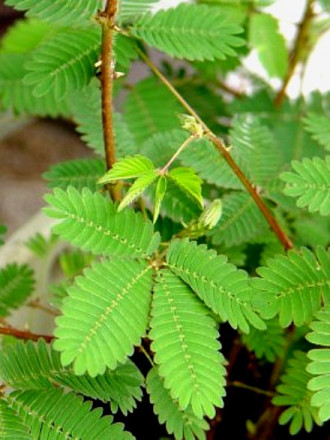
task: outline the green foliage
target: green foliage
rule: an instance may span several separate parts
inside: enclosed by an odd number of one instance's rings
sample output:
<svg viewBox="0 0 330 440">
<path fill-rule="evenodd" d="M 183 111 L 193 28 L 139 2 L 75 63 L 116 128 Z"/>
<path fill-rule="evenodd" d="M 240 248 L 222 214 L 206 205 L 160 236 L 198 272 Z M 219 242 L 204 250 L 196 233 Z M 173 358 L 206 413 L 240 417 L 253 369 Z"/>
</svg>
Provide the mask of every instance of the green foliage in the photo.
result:
<svg viewBox="0 0 330 440">
<path fill-rule="evenodd" d="M 32 294 L 34 286 L 34 280 L 33 271 L 26 265 L 9 264 L 0 270 L 0 316 L 3 317 L 9 315 L 11 309 L 15 309 L 22 305 L 28 297 Z"/>
<path fill-rule="evenodd" d="M 285 337 L 283 329 L 281 328 L 276 320 L 271 320 L 264 323 L 268 326 L 266 330 L 260 330 L 255 328 L 251 328 L 249 333 L 243 335 L 242 340 L 249 350 L 254 352 L 258 359 L 265 359 L 269 362 L 274 362 L 276 358 L 282 356 L 285 343 Z"/>
<path fill-rule="evenodd" d="M 306 338 L 312 343 L 318 345 L 320 348 L 312 349 L 306 354 L 310 361 L 307 367 L 307 371 L 314 376 L 308 383 L 308 388 L 312 391 L 311 404 L 319 409 L 318 414 L 321 421 L 325 421 L 330 420 L 330 337 L 330 316 L 329 305 L 325 309 L 316 313 L 317 320 L 313 321 L 310 326 L 312 332 L 307 334 Z"/>
<path fill-rule="evenodd" d="M 33 53 L 32 59 L 25 64 L 28 72 L 24 79 L 25 84 L 33 87 L 33 94 L 37 97 L 42 97 L 48 94 L 49 90 L 53 91 L 56 99 L 59 100 L 65 97 L 69 91 L 79 90 L 88 84 L 92 77 L 94 72 L 94 64 L 97 60 L 100 47 L 100 34 L 98 29 L 91 28 L 89 29 L 66 30 L 56 33 L 54 37 L 50 38 L 38 48 Z"/>
<path fill-rule="evenodd" d="M 23 11 L 28 10 L 27 15 L 28 17 L 32 17 L 44 20 L 51 23 L 55 23 L 64 26 L 75 26 L 86 25 L 95 16 L 97 11 L 102 5 L 102 0 L 68 0 L 64 2 L 61 0 L 39 0 L 37 3 L 33 0 L 6 0 L 6 4 L 14 7 L 19 10 Z"/>
<path fill-rule="evenodd" d="M 164 386 L 163 381 L 160 377 L 156 366 L 149 371 L 146 381 L 147 389 L 154 407 L 154 411 L 158 416 L 160 423 L 166 423 L 167 432 L 174 435 L 175 440 L 193 440 L 196 438 L 199 440 L 205 440 L 205 435 L 204 431 L 208 429 L 208 425 L 206 421 L 197 417 L 190 408 L 183 410 L 180 408 L 177 401 L 172 399 L 168 390 Z"/>
<path fill-rule="evenodd" d="M 278 395 L 273 398 L 273 404 L 280 406 L 290 406 L 281 415 L 278 422 L 283 425 L 289 423 L 291 424 L 289 430 L 291 435 L 296 435 L 303 427 L 307 432 L 311 432 L 314 423 L 321 424 L 317 414 L 317 410 L 311 402 L 311 393 L 307 387 L 308 382 L 312 376 L 306 370 L 308 360 L 305 353 L 300 351 L 296 351 L 291 359 L 289 359 L 288 366 L 285 373 L 281 378 L 281 384 L 277 386 L 276 390 Z"/>
<path fill-rule="evenodd" d="M 75 120 L 78 125 L 77 130 L 82 134 L 82 138 L 90 148 L 99 155 L 104 156 L 104 145 L 102 124 L 101 103 L 101 95 L 98 80 L 92 80 L 89 85 L 80 92 L 70 95 L 70 109 L 73 114 Z M 129 131 L 127 126 L 123 119 L 122 114 L 114 112 L 114 126 L 116 146 L 116 151 L 118 158 L 135 152 L 133 136 Z"/>
<path fill-rule="evenodd" d="M 101 417 L 102 410 L 96 409 L 91 411 L 91 402 L 83 402 L 83 398 L 74 395 L 73 393 L 65 394 L 60 390 L 54 389 L 55 390 L 36 391 L 32 390 L 26 391 L 19 391 L 11 393 L 6 399 L 8 405 L 12 410 L 16 416 L 28 430 L 31 439 L 42 438 L 54 438 L 59 439 L 70 438 L 78 438 L 84 440 L 94 440 L 102 438 L 115 438 L 119 440 L 131 440 L 134 438 L 130 434 L 124 431 L 121 424 L 111 424 L 113 417 Z"/>
<path fill-rule="evenodd" d="M 51 235 L 48 240 L 41 234 L 40 233 L 36 233 L 36 234 L 28 239 L 25 243 L 26 247 L 37 256 L 41 258 L 47 257 L 47 256 L 56 242 L 57 239 L 55 235 L 51 234 Z"/>
<path fill-rule="evenodd" d="M 291 251 L 287 255 L 278 255 L 274 258 L 267 261 L 267 266 L 258 268 L 257 272 L 261 278 L 253 278 L 253 286 L 255 290 L 254 299 L 255 306 L 266 320 L 278 315 L 281 327 L 288 327 L 292 322 L 299 326 L 310 322 L 315 312 L 319 310 L 324 303 L 328 304 L 330 301 L 330 285 L 329 281 L 330 277 L 330 253 L 320 247 L 318 247 L 315 254 L 306 248 L 302 248 L 300 252 L 295 251 Z"/>
<path fill-rule="evenodd" d="M 135 365 L 129 361 L 121 365 L 115 370 L 111 371 L 107 369 L 103 375 L 92 378 L 87 375 L 75 376 L 72 370 L 61 365 L 59 353 L 48 347 L 41 338 L 37 345 L 31 342 L 26 343 L 18 342 L 5 348 L 0 355 L 0 376 L 2 380 L 16 390 L 49 390 L 59 386 L 68 388 L 76 392 L 101 401 L 105 403 L 110 402 L 112 411 L 117 413 L 118 407 L 125 415 L 136 407 L 136 400 L 140 400 L 142 395 L 141 387 L 143 382 L 143 377 Z"/>
<path fill-rule="evenodd" d="M 260 438 L 269 433 L 276 416 L 294 434 L 305 428 L 306 432 L 330 420 L 330 311 L 330 226 L 329 135 L 330 95 L 316 92 L 306 97 L 280 99 L 273 86 L 284 92 L 298 62 L 306 63 L 319 37 L 329 28 L 329 18 L 316 7 L 301 13 L 303 22 L 296 25 L 298 37 L 293 39 L 291 58 L 277 18 L 264 12 L 272 0 L 198 0 L 163 10 L 156 0 L 118 0 L 116 12 L 110 0 L 5 0 L 25 14 L 5 32 L 0 45 L 0 84 L 1 136 L 35 117 L 63 118 L 61 130 L 76 130 L 90 151 L 87 157 L 53 164 L 44 174 L 48 188 L 46 214 L 56 220 L 49 240 L 35 230 L 24 244 L 34 253 L 34 262 L 42 266 L 41 279 L 36 282 L 36 301 L 26 304 L 35 308 L 32 313 L 17 314 L 12 311 L 22 305 L 34 289 L 33 273 L 26 265 L 10 264 L 0 269 L 0 437 L 7 439 L 133 439 L 111 416 L 103 418 L 97 400 L 112 414 L 120 411 L 119 418 L 135 410 L 146 391 L 160 423 L 175 440 L 202 440 L 218 434 L 219 419 L 231 420 L 236 399 L 249 392 L 252 412 L 235 413 L 235 424 L 228 425 L 232 437 Z M 264 80 L 244 69 L 243 58 L 254 49 L 264 68 Z M 112 46 L 110 65 L 113 74 L 102 78 L 103 48 Z M 104 163 L 112 146 L 105 145 L 106 134 L 114 137 L 114 165 Z M 50 313 L 48 330 L 39 327 L 38 313 Z M 223 408 L 228 367 L 231 404 Z M 21 148 L 20 137 L 6 141 L 7 147 Z M 104 112 L 109 112 L 104 97 L 112 109 L 112 124 L 107 124 Z M 145 62 L 144 69 L 131 70 L 134 61 Z M 250 354 L 237 357 L 237 349 L 244 345 Z M 16 250 L 20 262 L 32 254 Z M 15 237 L 3 249 L 5 255 L 17 241 Z M 16 153 L 4 167 L 21 161 Z M 17 329 L 12 327 L 18 316 L 24 316 Z M 329 0 L 318 0 L 324 11 Z M 21 206 L 17 206 L 17 221 L 21 221 Z M 45 141 L 45 155 L 53 147 Z M 216 135 L 225 149 L 212 141 Z M 0 245 L 5 230 L 0 225 Z M 14 115 L 23 116 L 17 125 Z M 224 343 L 225 361 L 219 340 Z M 295 250 L 287 251 L 292 240 Z M 170 55 L 185 62 L 173 61 Z"/>
<path fill-rule="evenodd" d="M 225 394 L 224 385 L 225 381 L 224 377 L 223 356 L 218 352 L 220 345 L 217 339 L 218 333 L 215 327 L 215 321 L 209 316 L 206 308 L 186 285 L 176 276 L 166 269 L 158 273 L 152 305 L 152 312 L 150 337 L 152 341 L 152 348 L 155 353 L 155 360 L 159 368 L 159 374 L 164 380 L 164 387 L 169 389 L 172 399 L 177 399 L 179 407 L 183 410 L 191 406 L 192 412 L 199 418 L 205 416 L 214 417 L 215 413 L 214 406 L 223 407 L 222 398 Z"/>
<path fill-rule="evenodd" d="M 251 45 L 257 50 L 260 60 L 270 77 L 277 77 L 284 78 L 288 68 L 288 50 L 287 50 L 284 37 L 279 33 L 278 26 L 278 20 L 270 15 L 261 13 L 255 13 L 250 17 L 249 34 L 249 40 Z"/>
<path fill-rule="evenodd" d="M 174 128 L 178 128 L 178 120 L 176 113 L 180 112 L 181 108 L 175 99 L 166 88 L 151 77 L 140 81 L 130 92 L 126 98 L 124 105 L 124 119 L 127 124 L 129 130 L 133 135 L 136 143 L 139 145 L 155 133 L 167 131 Z M 162 105 L 158 105 L 161 101 Z"/>
<path fill-rule="evenodd" d="M 138 16 L 143 14 L 149 11 L 154 5 L 159 0 L 119 0 L 119 4 L 118 15 L 119 21 L 122 22 L 130 21 Z"/>
<path fill-rule="evenodd" d="M 212 238 L 212 242 L 217 245 L 223 243 L 227 246 L 238 245 L 245 243 L 265 233 L 267 229 L 267 225 L 265 220 L 256 206 L 253 200 L 248 194 L 241 192 L 233 192 L 223 197 L 222 201 L 223 205 L 223 211 L 222 216 L 217 226 L 211 232 Z"/>
<path fill-rule="evenodd" d="M 53 206 L 44 210 L 50 216 L 63 221 L 54 227 L 53 231 L 61 237 L 84 250 L 97 254 L 135 258 L 149 255 L 157 248 L 159 241 L 159 234 L 153 234 L 152 222 L 144 222 L 142 216 L 129 210 L 118 213 L 115 206 L 110 200 L 98 193 L 93 193 L 85 188 L 80 192 L 71 186 L 66 191 L 56 188 L 53 193 L 45 196 L 46 201 Z"/>
<path fill-rule="evenodd" d="M 251 300 L 253 292 L 249 285 L 247 275 L 244 271 L 236 269 L 234 265 L 227 263 L 227 258 L 224 256 L 219 256 L 212 250 L 207 250 L 204 245 L 197 246 L 196 242 L 190 242 L 187 240 L 177 240 L 172 242 L 167 255 L 167 260 L 170 268 L 188 284 L 206 304 L 224 321 L 228 321 L 234 329 L 238 327 L 247 333 L 249 330 L 249 323 L 260 329 L 265 329 L 264 323 L 253 310 L 251 306 Z"/>
<path fill-rule="evenodd" d="M 236 53 L 234 48 L 243 44 L 243 40 L 237 36 L 242 30 L 237 24 L 232 22 L 231 17 L 214 10 L 204 5 L 196 5 L 182 4 L 175 8 L 157 12 L 155 15 L 148 14 L 144 15 L 134 23 L 131 30 L 133 35 L 146 41 L 149 45 L 167 53 L 172 56 L 189 60 L 212 60 L 216 58 L 224 59 L 227 56 L 234 56 Z M 171 27 L 171 32 L 167 31 Z"/>
<path fill-rule="evenodd" d="M 313 138 L 317 141 L 328 151 L 330 151 L 330 119 L 327 117 L 320 114 L 312 113 L 308 113 L 308 114 L 304 120 L 305 127 L 307 131 L 311 133 Z"/>
<path fill-rule="evenodd" d="M 284 193 L 292 197 L 298 197 L 297 206 L 302 208 L 307 207 L 310 212 L 319 212 L 323 215 L 330 215 L 330 156 L 327 156 L 324 160 L 319 158 L 310 159 L 305 157 L 301 162 L 295 161 L 292 162 L 292 167 L 295 172 L 286 172 L 281 174 L 281 179 L 286 182 Z"/>
<path fill-rule="evenodd" d="M 105 166 L 104 161 L 97 159 L 78 159 L 76 160 L 62 162 L 52 166 L 48 171 L 43 174 L 44 179 L 48 180 L 47 185 L 50 188 L 60 188 L 65 189 L 69 186 L 72 186 L 81 191 L 85 186 L 95 191 L 98 187 L 97 182 L 100 177 L 105 171 Z"/>
<path fill-rule="evenodd" d="M 68 297 L 64 300 L 62 309 L 63 315 L 56 319 L 57 326 L 55 333 L 58 339 L 54 343 L 54 348 L 61 351 L 61 361 L 64 366 L 74 362 L 74 372 L 79 375 L 87 372 L 93 377 L 104 372 L 106 367 L 113 369 L 128 356 L 132 354 L 134 345 L 138 345 L 141 338 L 144 334 L 147 323 L 151 298 L 150 294 L 151 286 L 151 267 L 142 262 L 132 261 L 125 263 L 119 259 L 94 264 L 91 269 L 86 269 L 83 276 L 76 278 L 74 285 L 68 289 Z M 135 309 L 139 309 L 139 314 L 135 314 Z"/>
<path fill-rule="evenodd" d="M 2 225 L 0 225 L 0 245 L 3 245 L 4 243 L 3 237 L 2 237 L 7 231 L 7 230 L 6 226 Z"/>
</svg>

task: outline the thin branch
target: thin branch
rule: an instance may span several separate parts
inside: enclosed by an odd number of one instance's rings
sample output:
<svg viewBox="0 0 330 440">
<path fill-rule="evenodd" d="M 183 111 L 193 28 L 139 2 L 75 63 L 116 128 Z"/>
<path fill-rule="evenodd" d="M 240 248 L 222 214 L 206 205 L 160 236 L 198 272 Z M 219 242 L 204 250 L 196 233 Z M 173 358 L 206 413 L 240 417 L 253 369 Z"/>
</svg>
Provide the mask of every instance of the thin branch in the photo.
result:
<svg viewBox="0 0 330 440">
<path fill-rule="evenodd" d="M 217 137 L 189 104 L 162 73 L 147 55 L 142 50 L 138 49 L 140 56 L 152 71 L 164 84 L 171 92 L 188 112 L 191 115 L 197 120 L 202 127 L 206 136 L 213 144 L 224 158 L 247 190 L 250 194 L 264 216 L 266 220 L 282 244 L 285 250 L 293 248 L 293 245 L 291 241 L 286 235 L 271 212 L 260 197 L 255 187 L 250 182 L 232 157 L 221 139 Z"/>
<path fill-rule="evenodd" d="M 285 99 L 287 88 L 290 81 L 293 76 L 297 66 L 301 59 L 301 55 L 302 51 L 306 49 L 308 41 L 309 32 L 311 23 L 314 16 L 314 6 L 315 0 L 307 0 L 306 10 L 302 19 L 298 26 L 298 30 L 293 47 L 290 55 L 289 62 L 289 67 L 281 88 L 280 89 L 277 94 L 274 102 L 276 107 L 280 107 Z"/>
<path fill-rule="evenodd" d="M 53 316 L 58 316 L 60 312 L 46 305 L 42 304 L 39 298 L 35 298 L 37 299 L 30 300 L 26 305 L 29 307 L 41 310 L 44 312 L 49 314 Z"/>
<path fill-rule="evenodd" d="M 191 136 L 187 138 L 176 152 L 170 159 L 164 167 L 163 167 L 159 170 L 159 174 L 163 175 L 164 174 L 166 173 L 168 169 L 178 157 L 182 152 L 192 141 L 196 139 L 196 136 L 192 135 Z"/>
<path fill-rule="evenodd" d="M 116 154 L 114 130 L 113 117 L 113 83 L 115 70 L 114 66 L 113 47 L 113 40 L 115 24 L 115 20 L 117 11 L 117 0 L 107 0 L 104 10 L 100 12 L 97 18 L 102 26 L 102 38 L 101 61 L 101 84 L 102 106 L 102 112 L 103 132 L 106 161 L 107 170 L 112 168 L 116 160 Z M 111 196 L 116 200 L 119 198 L 119 194 L 115 187 L 110 187 Z"/>
<path fill-rule="evenodd" d="M 0 327 L 0 334 L 13 336 L 19 339 L 37 341 L 42 338 L 46 341 L 44 342 L 50 343 L 54 340 L 54 336 L 49 335 L 45 335 L 33 333 L 29 331 L 25 330 L 24 331 L 9 327 Z"/>
<path fill-rule="evenodd" d="M 260 388 L 248 385 L 239 381 L 235 381 L 227 383 L 227 387 L 228 386 L 245 389 L 253 392 L 259 394 L 265 395 L 269 397 L 273 397 L 277 394 L 275 392 L 261 389 Z"/>
</svg>

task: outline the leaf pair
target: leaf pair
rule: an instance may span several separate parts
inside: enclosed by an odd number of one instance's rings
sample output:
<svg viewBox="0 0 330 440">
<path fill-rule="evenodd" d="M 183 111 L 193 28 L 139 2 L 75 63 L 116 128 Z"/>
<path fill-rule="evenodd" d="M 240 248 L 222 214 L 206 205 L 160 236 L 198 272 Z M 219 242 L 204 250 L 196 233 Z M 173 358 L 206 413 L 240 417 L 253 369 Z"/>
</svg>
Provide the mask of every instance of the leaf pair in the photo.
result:
<svg viewBox="0 0 330 440">
<path fill-rule="evenodd" d="M 104 184 L 112 183 L 124 179 L 136 179 L 121 202 L 118 209 L 119 212 L 128 205 L 141 196 L 148 187 L 157 181 L 155 196 L 155 201 L 153 221 L 157 220 L 159 213 L 161 204 L 167 189 L 167 181 L 169 180 L 185 192 L 203 207 L 203 201 L 201 191 L 202 180 L 196 175 L 193 169 L 181 167 L 175 168 L 169 172 L 155 169 L 153 163 L 146 157 L 139 155 L 129 156 L 115 163 L 112 169 L 107 172 L 97 183 Z"/>
</svg>

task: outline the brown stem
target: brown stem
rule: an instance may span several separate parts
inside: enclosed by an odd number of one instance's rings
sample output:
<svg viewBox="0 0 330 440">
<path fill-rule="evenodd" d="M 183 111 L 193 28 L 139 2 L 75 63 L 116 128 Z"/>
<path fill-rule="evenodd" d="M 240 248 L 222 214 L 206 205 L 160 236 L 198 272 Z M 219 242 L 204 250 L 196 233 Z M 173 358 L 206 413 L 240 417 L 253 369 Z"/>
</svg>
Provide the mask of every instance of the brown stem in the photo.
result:
<svg viewBox="0 0 330 440">
<path fill-rule="evenodd" d="M 44 312 L 54 316 L 58 316 L 60 312 L 46 305 L 42 304 L 39 298 L 37 298 L 28 302 L 27 305 L 29 307 L 41 310 Z"/>
<path fill-rule="evenodd" d="M 189 104 L 162 73 L 147 55 L 142 50 L 138 49 L 139 54 L 152 71 L 164 84 L 171 92 L 188 112 L 200 123 L 203 128 L 206 137 L 210 140 L 227 162 L 244 186 L 250 194 L 264 216 L 266 220 L 282 244 L 285 250 L 293 248 L 293 244 L 292 243 L 275 219 L 271 212 L 261 199 L 255 187 L 250 182 L 232 157 L 221 139 L 217 137 Z"/>
<path fill-rule="evenodd" d="M 48 335 L 44 335 L 32 333 L 26 330 L 24 331 L 9 327 L 0 327 L 0 334 L 13 336 L 19 339 L 37 341 L 42 338 L 43 339 L 48 343 L 52 342 L 54 338 L 54 336 Z"/>
<path fill-rule="evenodd" d="M 103 132 L 107 171 L 111 169 L 116 161 L 116 155 L 114 129 L 113 118 L 113 86 L 114 74 L 113 39 L 117 6 L 117 0 L 107 0 L 104 10 L 99 13 L 98 20 L 102 26 L 102 38 L 101 61 L 101 85 L 102 107 L 102 112 Z M 109 186 L 110 191 L 112 196 L 115 200 L 119 200 L 119 193 L 114 186 Z"/>
<path fill-rule="evenodd" d="M 280 89 L 277 94 L 274 102 L 276 107 L 280 107 L 285 99 L 286 93 L 287 88 L 290 81 L 301 58 L 302 50 L 306 49 L 307 44 L 308 40 L 309 32 L 311 22 L 314 16 L 314 6 L 315 0 L 307 0 L 306 10 L 302 19 L 298 26 L 298 30 L 292 50 L 290 54 L 288 71 L 287 72 L 281 88 Z"/>
</svg>

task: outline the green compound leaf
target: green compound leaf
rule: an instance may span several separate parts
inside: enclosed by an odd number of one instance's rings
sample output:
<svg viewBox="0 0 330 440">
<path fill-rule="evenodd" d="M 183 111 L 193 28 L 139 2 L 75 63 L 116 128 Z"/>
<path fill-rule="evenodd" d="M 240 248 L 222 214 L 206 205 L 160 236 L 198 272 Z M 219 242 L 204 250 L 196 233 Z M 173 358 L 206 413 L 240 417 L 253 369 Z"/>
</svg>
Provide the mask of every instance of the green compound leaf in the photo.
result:
<svg viewBox="0 0 330 440">
<path fill-rule="evenodd" d="M 137 179 L 131 187 L 125 196 L 122 200 L 118 208 L 119 212 L 124 208 L 130 204 L 135 200 L 142 195 L 145 190 L 159 177 L 158 173 L 154 170 L 152 170 Z"/>
<path fill-rule="evenodd" d="M 6 226 L 0 224 L 0 246 L 4 244 L 3 236 L 6 234 L 7 230 Z"/>
<path fill-rule="evenodd" d="M 7 385 L 17 390 L 45 390 L 60 386 L 68 388 L 76 392 L 92 398 L 100 400 L 105 403 L 110 402 L 112 412 L 117 412 L 119 408 L 125 415 L 136 407 L 136 400 L 141 400 L 142 394 L 141 386 L 143 385 L 144 379 L 137 367 L 130 361 L 118 366 L 116 370 L 106 370 L 104 374 L 92 378 L 87 375 L 76 376 L 70 368 L 61 366 L 60 355 L 41 339 L 35 344 L 30 341 L 26 343 L 20 341 L 3 349 L 0 354 L 0 376 L 3 382 Z"/>
<path fill-rule="evenodd" d="M 225 377 L 224 359 L 219 352 L 220 344 L 217 340 L 218 334 L 215 321 L 210 317 L 206 308 L 188 287 L 175 275 L 167 270 L 159 271 L 153 299 L 150 337 L 153 341 L 152 349 L 155 353 L 155 361 L 159 367 L 159 374 L 164 380 L 164 387 L 170 390 L 171 398 L 177 400 L 180 410 L 185 410 L 189 407 L 197 417 L 201 418 L 205 415 L 211 418 L 216 414 L 214 406 L 222 407 L 223 403 Z"/>
<path fill-rule="evenodd" d="M 20 440 L 33 440 L 31 436 L 28 431 L 28 428 L 8 405 L 3 399 L 0 399 L 0 435 L 3 440 L 11 440 L 15 439 Z"/>
<path fill-rule="evenodd" d="M 134 258 L 142 257 L 152 254 L 158 246 L 160 239 L 159 233 L 154 234 L 152 223 L 143 219 L 142 215 L 129 210 L 118 213 L 113 203 L 104 196 L 98 193 L 93 193 L 85 187 L 80 193 L 74 187 L 70 187 L 65 191 L 56 188 L 52 194 L 46 195 L 45 199 L 52 207 L 44 209 L 48 216 L 63 220 L 53 228 L 55 234 L 86 251 L 90 251 L 94 254 L 107 255 Z"/>
<path fill-rule="evenodd" d="M 118 5 L 118 12 L 117 16 L 120 22 L 128 22 L 135 19 L 140 16 L 150 11 L 155 4 L 159 0 L 119 0 Z"/>
<path fill-rule="evenodd" d="M 48 171 L 43 174 L 43 178 L 47 180 L 47 186 L 50 188 L 60 188 L 65 189 L 69 186 L 72 186 L 79 190 L 87 187 L 92 190 L 97 190 L 97 182 L 100 177 L 105 171 L 105 165 L 103 160 L 97 159 L 78 159 L 76 160 L 61 162 L 54 165 Z"/>
<path fill-rule="evenodd" d="M 105 184 L 114 182 L 118 180 L 125 179 L 135 178 L 140 177 L 147 173 L 154 171 L 154 166 L 152 162 L 146 157 L 139 155 L 126 157 L 116 162 L 113 166 L 99 181 L 100 184 Z"/>
<path fill-rule="evenodd" d="M 313 392 L 311 400 L 311 404 L 318 408 L 318 415 L 320 420 L 324 422 L 330 420 L 330 309 L 328 305 L 325 309 L 315 314 L 317 320 L 313 321 L 310 325 L 312 332 L 307 334 L 306 339 L 314 344 L 319 345 L 319 348 L 313 349 L 306 354 L 310 361 L 307 367 L 307 371 L 313 376 L 308 384 L 308 388 Z"/>
<path fill-rule="evenodd" d="M 56 99 L 54 90 L 50 90 L 43 98 L 38 98 L 34 96 L 32 86 L 23 83 L 23 79 L 28 71 L 25 68 L 25 64 L 30 58 L 29 54 L 15 53 L 4 53 L 0 55 L 0 92 L 1 106 L 5 109 L 10 109 L 16 114 L 23 114 L 54 117 L 61 116 L 67 117 L 69 113 L 68 101 L 64 99 L 60 101 Z"/>
<path fill-rule="evenodd" d="M 72 393 L 64 394 L 62 390 L 55 389 L 53 390 L 37 391 L 33 390 L 13 392 L 6 399 L 8 405 L 16 415 L 27 428 L 31 439 L 51 438 L 55 439 L 74 438 L 82 440 L 96 440 L 110 438 L 121 440 L 133 440 L 133 436 L 129 433 L 123 430 L 123 425 L 119 423 L 112 424 L 112 416 L 101 417 L 102 413 L 101 409 L 91 410 L 92 402 L 83 402 L 83 397 L 78 397 Z"/>
<path fill-rule="evenodd" d="M 163 380 L 159 376 L 158 368 L 154 367 L 149 371 L 146 381 L 147 391 L 150 396 L 150 399 L 153 405 L 155 414 L 157 414 L 160 423 L 166 423 L 166 429 L 168 433 L 174 435 L 175 440 L 206 440 L 205 431 L 209 428 L 208 423 L 204 420 L 196 417 L 196 416 L 189 407 L 185 410 L 183 410 L 179 407 L 178 402 L 172 399 L 170 393 L 164 386 Z"/>
<path fill-rule="evenodd" d="M 68 297 L 64 300 L 62 309 L 63 315 L 56 319 L 55 337 L 54 348 L 61 352 L 61 361 L 64 366 L 74 363 L 75 374 L 80 375 L 86 372 L 94 377 L 105 372 L 106 366 L 113 370 L 120 363 L 124 362 L 127 356 L 133 353 L 134 345 L 138 345 L 146 330 L 151 300 L 151 284 L 152 280 L 151 267 L 144 262 L 116 260 L 93 264 L 92 269 L 86 269 L 83 276 L 76 278 L 74 285 L 68 288 Z"/>
<path fill-rule="evenodd" d="M 202 194 L 202 180 L 195 172 L 192 168 L 179 167 L 172 170 L 168 173 L 168 178 L 170 179 L 185 192 L 191 197 L 197 201 L 202 209 L 204 205 Z"/>
<path fill-rule="evenodd" d="M 295 172 L 286 172 L 281 174 L 281 179 L 287 183 L 283 193 L 292 197 L 297 197 L 297 206 L 301 208 L 308 207 L 309 212 L 320 212 L 321 215 L 330 215 L 330 156 L 327 156 L 325 159 L 317 158 L 310 159 L 305 157 L 302 161 L 292 161 L 292 167 Z"/>
<path fill-rule="evenodd" d="M 257 50 L 260 61 L 270 77 L 275 77 L 284 78 L 288 68 L 288 64 L 289 56 L 284 37 L 279 33 L 278 24 L 278 20 L 270 15 L 261 13 L 253 13 L 250 19 L 249 32 L 249 40 L 252 46 Z"/>
<path fill-rule="evenodd" d="M 167 254 L 167 261 L 171 270 L 186 282 L 208 307 L 224 321 L 228 321 L 233 328 L 239 328 L 245 332 L 249 332 L 249 323 L 257 328 L 262 329 L 266 328 L 264 323 L 252 308 L 251 303 L 253 292 L 249 284 L 247 274 L 245 271 L 237 269 L 234 265 L 227 262 L 227 257 L 217 255 L 214 250 L 208 250 L 205 245 L 199 245 L 195 242 L 191 242 L 187 239 L 183 240 L 174 240 L 169 247 Z"/>
<path fill-rule="evenodd" d="M 33 52 L 32 59 L 25 65 L 29 72 L 24 79 L 24 83 L 33 87 L 33 93 L 35 97 L 41 97 L 47 95 L 51 89 L 54 91 L 55 97 L 59 100 L 65 97 L 69 91 L 80 90 L 87 85 L 93 76 L 95 68 L 94 65 L 98 58 L 100 46 L 100 32 L 98 28 L 87 28 L 89 29 L 65 30 L 59 32 L 53 37 L 48 39 Z"/>
<path fill-rule="evenodd" d="M 23 304 L 28 297 L 32 294 L 34 286 L 34 280 L 33 271 L 26 265 L 9 264 L 0 270 L 0 316 L 4 317 L 9 315 L 11 309 L 16 309 Z"/>
<path fill-rule="evenodd" d="M 102 0 L 38 0 L 36 3 L 35 0 L 6 0 L 5 3 L 21 11 L 27 11 L 25 16 L 37 18 L 50 23 L 55 23 L 64 26 L 86 26 L 89 22 L 92 23 L 92 19 L 96 14 L 98 10 L 102 8 Z"/>
<path fill-rule="evenodd" d="M 279 406 L 290 406 L 280 415 L 279 422 L 282 425 L 290 423 L 289 431 L 291 435 L 295 435 L 303 428 L 308 432 L 312 431 L 314 423 L 321 424 L 317 414 L 317 408 L 311 402 L 311 397 L 312 393 L 308 390 L 307 385 L 312 375 L 305 371 L 308 361 L 305 353 L 300 351 L 296 351 L 293 358 L 289 360 L 287 369 L 281 378 L 281 384 L 277 386 L 276 391 L 279 394 L 272 399 L 273 404 Z"/>
<path fill-rule="evenodd" d="M 139 81 L 130 92 L 127 96 L 124 103 L 124 119 L 127 124 L 129 130 L 134 136 L 136 144 L 140 145 L 156 132 L 164 132 L 175 128 L 179 128 L 179 122 L 177 114 L 182 112 L 182 107 L 164 85 L 161 84 L 152 77 Z"/>
<path fill-rule="evenodd" d="M 312 138 L 314 139 L 328 151 L 330 151 L 330 119 L 324 115 L 311 112 L 310 111 L 304 119 L 304 124 L 306 131 L 312 134 Z"/>
<path fill-rule="evenodd" d="M 242 336 L 242 341 L 247 347 L 251 351 L 253 351 L 258 359 L 265 359 L 269 362 L 274 362 L 279 357 L 283 356 L 284 345 L 286 341 L 284 332 L 276 320 L 265 321 L 268 329 L 262 330 L 251 328 L 249 333 Z"/>
<path fill-rule="evenodd" d="M 217 225 L 210 233 L 212 238 L 212 242 L 217 245 L 223 243 L 228 247 L 245 243 L 263 234 L 268 230 L 268 226 L 262 214 L 249 194 L 240 191 L 225 195 L 222 200 L 223 208 L 222 216 Z"/>
<path fill-rule="evenodd" d="M 241 27 L 234 23 L 231 16 L 205 5 L 182 4 L 177 7 L 166 10 L 162 10 L 153 15 L 146 14 L 133 23 L 131 31 L 133 35 L 144 40 L 147 44 L 172 56 L 183 59 L 192 60 L 214 60 L 215 58 L 224 59 L 228 56 L 235 56 L 236 52 L 234 48 L 241 46 L 245 41 L 236 36 L 242 32 Z"/>
<path fill-rule="evenodd" d="M 82 138 L 91 149 L 97 154 L 101 156 L 105 154 L 103 134 L 101 104 L 101 95 L 99 83 L 96 79 L 90 82 L 83 90 L 69 95 L 70 97 L 70 109 L 76 122 L 78 124 L 77 131 L 82 134 Z M 123 116 L 119 113 L 114 112 L 113 116 L 114 122 L 114 129 L 116 145 L 116 154 L 118 158 L 132 154 L 136 151 L 134 139 L 123 119 Z"/>
<path fill-rule="evenodd" d="M 330 253 L 319 247 L 314 254 L 306 248 L 302 248 L 300 252 L 294 251 L 290 251 L 287 256 L 282 255 L 278 255 L 274 258 L 267 261 L 267 266 L 256 269 L 261 278 L 253 278 L 252 283 L 254 290 L 254 300 L 255 306 L 260 313 L 265 319 L 269 319 L 278 315 L 281 327 L 288 327 L 292 322 L 298 326 L 310 323 L 314 313 L 319 310 L 322 305 L 330 303 Z"/>
<path fill-rule="evenodd" d="M 161 204 L 164 198 L 167 188 L 167 180 L 165 176 L 161 176 L 158 180 L 155 193 L 154 211 L 153 216 L 153 223 L 155 224 L 159 215 Z"/>
</svg>

